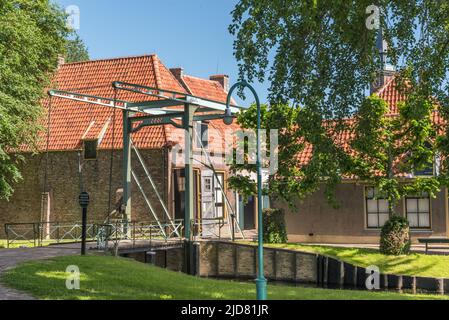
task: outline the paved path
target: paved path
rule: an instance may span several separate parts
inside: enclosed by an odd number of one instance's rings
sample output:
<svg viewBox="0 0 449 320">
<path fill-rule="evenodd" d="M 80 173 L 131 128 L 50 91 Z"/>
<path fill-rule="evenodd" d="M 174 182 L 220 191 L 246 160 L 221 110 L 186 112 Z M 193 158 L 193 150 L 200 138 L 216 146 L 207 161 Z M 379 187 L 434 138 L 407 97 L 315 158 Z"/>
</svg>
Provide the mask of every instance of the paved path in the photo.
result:
<svg viewBox="0 0 449 320">
<path fill-rule="evenodd" d="M 65 245 L 60 245 L 37 248 L 4 249 L 0 249 L 0 274 L 5 271 L 14 267 L 18 264 L 29 261 L 47 259 L 55 257 L 78 254 L 80 251 L 80 244 L 67 244 Z M 0 300 L 35 300 L 32 296 L 4 286 L 0 284 Z"/>
</svg>

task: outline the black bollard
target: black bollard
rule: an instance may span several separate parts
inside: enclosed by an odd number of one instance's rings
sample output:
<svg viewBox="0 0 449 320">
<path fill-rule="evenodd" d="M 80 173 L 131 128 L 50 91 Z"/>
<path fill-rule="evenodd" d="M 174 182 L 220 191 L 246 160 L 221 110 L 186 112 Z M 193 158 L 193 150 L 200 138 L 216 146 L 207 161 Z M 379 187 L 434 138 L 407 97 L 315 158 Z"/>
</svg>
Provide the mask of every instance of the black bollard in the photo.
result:
<svg viewBox="0 0 449 320">
<path fill-rule="evenodd" d="M 82 234 L 81 251 L 81 255 L 85 255 L 86 253 L 86 247 L 87 227 L 87 208 L 89 204 L 89 194 L 86 192 L 82 192 L 79 196 L 79 203 L 82 208 Z"/>
</svg>

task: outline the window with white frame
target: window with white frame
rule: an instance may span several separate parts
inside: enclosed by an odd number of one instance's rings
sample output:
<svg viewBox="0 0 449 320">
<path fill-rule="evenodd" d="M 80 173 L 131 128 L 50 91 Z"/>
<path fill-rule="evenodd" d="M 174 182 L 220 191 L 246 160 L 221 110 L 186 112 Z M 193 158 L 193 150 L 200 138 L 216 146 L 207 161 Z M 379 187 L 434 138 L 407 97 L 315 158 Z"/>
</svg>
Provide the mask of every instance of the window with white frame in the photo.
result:
<svg viewBox="0 0 449 320">
<path fill-rule="evenodd" d="M 222 173 L 217 173 L 217 175 L 215 178 L 215 183 L 214 187 L 215 195 L 215 216 L 220 218 L 224 217 L 224 199 L 222 189 L 223 187 L 223 191 L 225 191 L 225 187 L 224 174 Z"/>
<path fill-rule="evenodd" d="M 423 193 L 416 195 L 411 195 L 406 197 L 406 215 L 409 222 L 411 228 L 418 229 L 425 229 L 430 228 L 430 198 L 428 194 L 423 192 Z"/>
<path fill-rule="evenodd" d="M 205 149 L 208 149 L 209 141 L 209 127 L 207 122 L 198 121 L 197 123 L 196 121 L 196 129 L 195 127 L 196 132 L 195 136 L 196 146 L 197 148 L 201 148 L 202 145 Z"/>
<path fill-rule="evenodd" d="M 389 217 L 389 203 L 387 199 L 382 198 L 378 191 L 378 189 L 373 187 L 366 187 L 365 192 L 366 202 L 366 206 L 367 228 L 380 228 L 388 221 Z"/>
</svg>

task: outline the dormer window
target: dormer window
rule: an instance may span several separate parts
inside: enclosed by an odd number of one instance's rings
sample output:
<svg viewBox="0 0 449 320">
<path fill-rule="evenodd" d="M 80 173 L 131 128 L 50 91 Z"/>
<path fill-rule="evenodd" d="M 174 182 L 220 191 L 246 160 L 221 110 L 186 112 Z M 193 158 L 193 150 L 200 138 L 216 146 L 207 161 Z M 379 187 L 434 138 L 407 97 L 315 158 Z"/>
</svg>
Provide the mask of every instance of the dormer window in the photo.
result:
<svg viewBox="0 0 449 320">
<path fill-rule="evenodd" d="M 208 122 L 199 121 L 195 123 L 197 124 L 195 129 L 197 134 L 195 141 L 196 141 L 196 147 L 200 149 L 202 144 L 202 146 L 206 149 L 208 148 L 209 139 Z M 200 141 L 198 138 L 198 134 L 201 139 Z"/>
<path fill-rule="evenodd" d="M 87 160 L 96 160 L 97 158 L 97 154 L 98 140 L 85 140 L 84 142 L 83 140 L 84 154 L 84 159 Z"/>
</svg>

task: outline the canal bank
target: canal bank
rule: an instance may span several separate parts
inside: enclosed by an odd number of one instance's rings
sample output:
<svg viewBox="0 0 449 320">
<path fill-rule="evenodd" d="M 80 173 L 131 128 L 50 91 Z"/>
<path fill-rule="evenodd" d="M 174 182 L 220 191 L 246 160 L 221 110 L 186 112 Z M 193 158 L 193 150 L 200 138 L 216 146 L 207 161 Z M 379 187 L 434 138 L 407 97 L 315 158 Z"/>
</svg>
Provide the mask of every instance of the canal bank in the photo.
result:
<svg viewBox="0 0 449 320">
<path fill-rule="evenodd" d="M 354 289 L 367 290 L 367 278 L 373 276 L 371 269 L 360 267 L 323 255 L 279 248 L 264 248 L 264 266 L 265 276 L 269 281 L 328 288 Z M 193 259 L 194 265 L 193 275 L 208 278 L 242 280 L 255 280 L 257 268 L 257 247 L 253 245 L 224 241 L 199 241 L 194 244 Z M 378 274 L 379 290 L 386 290 L 399 292 L 449 294 L 449 279 L 441 279 L 437 278 L 386 274 Z M 165 248 L 154 250 L 137 249 L 133 252 L 119 252 L 120 255 L 146 263 L 151 263 L 159 267 L 181 272 L 184 270 L 184 249 L 180 246 L 173 248 Z"/>
</svg>

